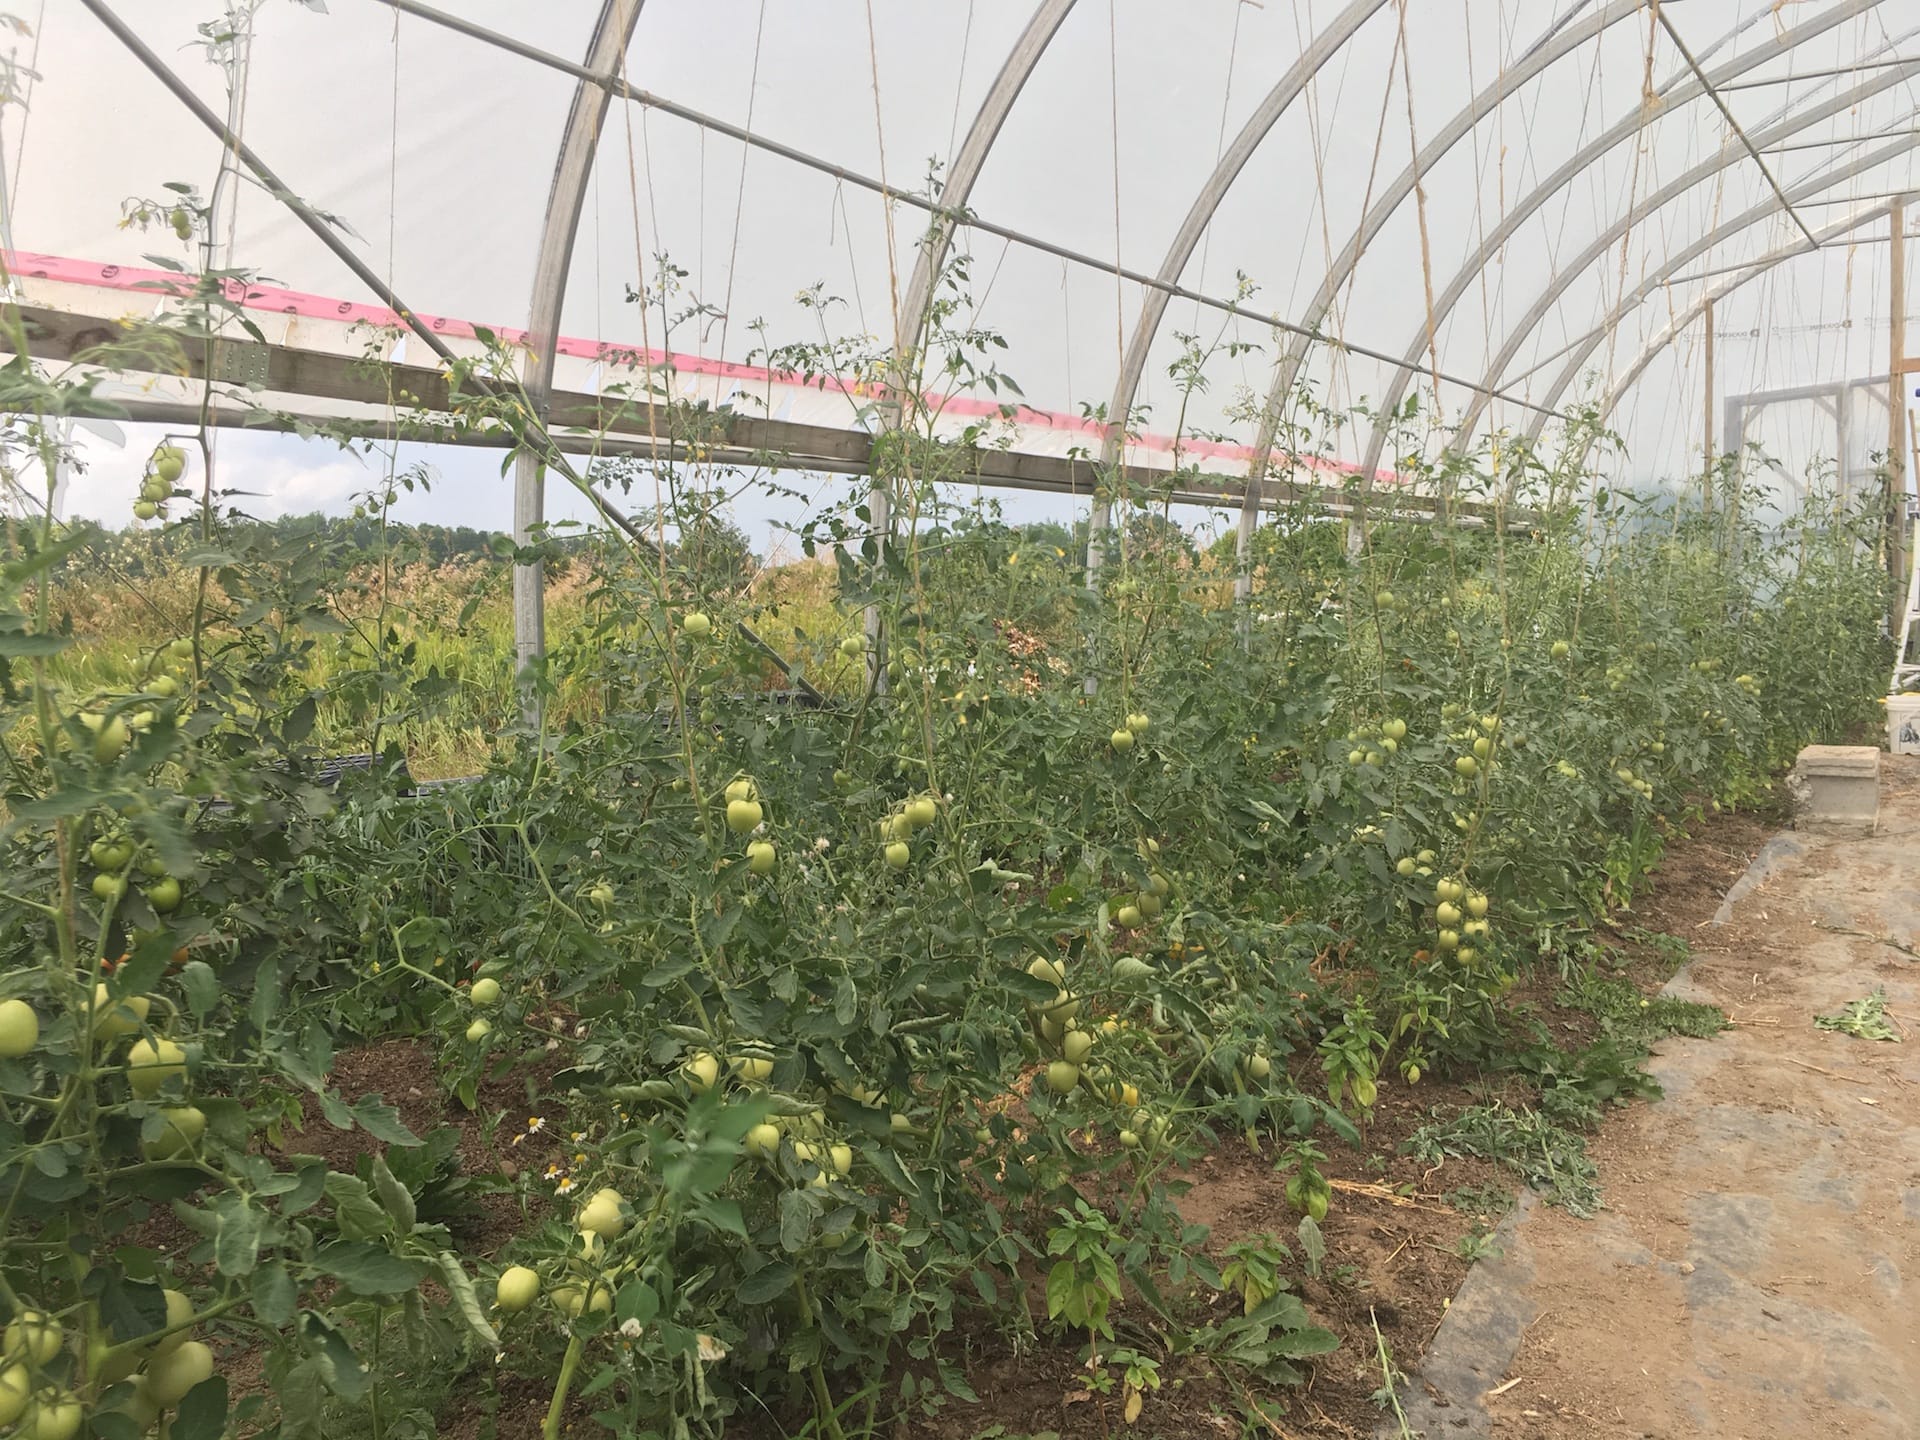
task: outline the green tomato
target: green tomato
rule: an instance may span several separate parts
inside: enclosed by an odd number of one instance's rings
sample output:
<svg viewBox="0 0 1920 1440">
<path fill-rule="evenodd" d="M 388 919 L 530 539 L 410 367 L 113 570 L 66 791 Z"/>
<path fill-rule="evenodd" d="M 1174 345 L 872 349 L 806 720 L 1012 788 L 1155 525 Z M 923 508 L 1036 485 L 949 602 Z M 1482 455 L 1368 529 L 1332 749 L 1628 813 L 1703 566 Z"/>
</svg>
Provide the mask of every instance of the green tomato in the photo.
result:
<svg viewBox="0 0 1920 1440">
<path fill-rule="evenodd" d="M 897 871 L 904 871 L 911 861 L 911 848 L 905 841 L 896 840 L 886 845 L 884 851 L 884 859 L 887 866 Z"/>
<path fill-rule="evenodd" d="M 26 1001 L 11 999 L 0 1003 L 0 1058 L 17 1059 L 29 1054 L 36 1047 L 39 1037 L 39 1021 L 36 1013 Z"/>
<path fill-rule="evenodd" d="M 705 637 L 711 633 L 711 622 L 708 616 L 700 612 L 690 612 L 682 618 L 681 629 L 690 636 L 697 638 Z"/>
<path fill-rule="evenodd" d="M 529 1267 L 515 1265 L 503 1271 L 496 1284 L 495 1308 L 504 1313 L 512 1314 L 523 1312 L 531 1306 L 540 1294 L 541 1282 L 538 1273 Z"/>
<path fill-rule="evenodd" d="M 64 1343 L 64 1333 L 58 1321 L 43 1312 L 24 1309 L 6 1328 L 0 1344 L 0 1353 L 8 1361 L 22 1362 L 33 1368 L 46 1368 L 59 1353 Z"/>
<path fill-rule="evenodd" d="M 0 1370 L 0 1426 L 8 1425 L 25 1413 L 32 1393 L 31 1370 L 25 1364 L 11 1364 Z"/>
<path fill-rule="evenodd" d="M 1046 1083 L 1050 1090 L 1057 1095 L 1064 1096 L 1070 1093 L 1080 1082 L 1081 1072 L 1078 1066 L 1066 1061 L 1053 1061 L 1048 1067 L 1045 1075 Z"/>
<path fill-rule="evenodd" d="M 1126 753 L 1134 747 L 1136 737 L 1132 731 L 1122 728 L 1113 730 L 1110 736 L 1110 743 L 1113 750 L 1119 753 Z"/>
<path fill-rule="evenodd" d="M 618 1191 L 610 1187 L 603 1187 L 590 1198 L 578 1216 L 577 1227 L 583 1234 L 592 1234 L 604 1241 L 618 1238 L 628 1226 L 624 1200 Z"/>
<path fill-rule="evenodd" d="M 483 1018 L 479 1018 L 472 1021 L 465 1031 L 465 1038 L 469 1043 L 477 1044 L 485 1040 L 491 1032 L 493 1027 L 489 1021 Z"/>
<path fill-rule="evenodd" d="M 146 1019 L 150 1009 L 150 998 L 144 995 L 129 996 L 116 1003 L 111 997 L 108 985 L 103 983 L 95 985 L 93 1035 L 96 1040 L 109 1041 L 137 1032 Z"/>
<path fill-rule="evenodd" d="M 1094 1046 L 1095 1038 L 1091 1032 L 1080 1030 L 1070 1030 L 1064 1035 L 1061 1043 L 1062 1053 L 1067 1062 L 1077 1065 L 1082 1063 L 1086 1060 Z"/>
<path fill-rule="evenodd" d="M 1138 928 L 1143 923 L 1143 916 L 1137 905 L 1128 904 L 1120 907 L 1114 917 L 1115 923 L 1123 928 L 1130 929 Z"/>
<path fill-rule="evenodd" d="M 204 1135 L 207 1122 L 204 1113 L 196 1106 L 162 1108 L 159 1115 L 163 1123 L 162 1134 L 143 1145 L 143 1151 L 150 1160 L 170 1160 L 191 1154 Z"/>
<path fill-rule="evenodd" d="M 771 1077 L 775 1063 L 772 1058 L 763 1056 L 739 1056 L 730 1060 L 729 1067 L 737 1078 L 749 1083 L 764 1083 Z"/>
<path fill-rule="evenodd" d="M 763 808 L 758 801 L 750 799 L 728 800 L 726 808 L 726 822 L 729 828 L 736 833 L 744 834 L 753 831 L 762 823 L 764 815 Z"/>
<path fill-rule="evenodd" d="M 1416 873 L 1417 867 L 1414 857 L 1410 856 L 1404 856 L 1395 864 L 1396 873 L 1403 877 L 1411 877 Z"/>
<path fill-rule="evenodd" d="M 126 1058 L 129 1082 L 134 1094 L 142 1099 L 150 1097 L 174 1080 L 185 1081 L 187 1075 L 186 1054 L 180 1046 L 165 1037 L 137 1040 L 129 1049 Z"/>
<path fill-rule="evenodd" d="M 124 753 L 131 738 L 131 733 L 125 719 L 117 715 L 104 721 L 96 734 L 94 744 L 94 755 L 96 762 L 102 765 L 111 765 Z"/>
<path fill-rule="evenodd" d="M 79 1400 L 70 1394 L 59 1392 L 36 1399 L 19 1432 L 20 1440 L 73 1440 L 79 1433 L 85 1418 L 85 1411 Z"/>
<path fill-rule="evenodd" d="M 146 888 L 144 892 L 146 899 L 155 912 L 164 915 L 177 909 L 182 900 L 182 890 L 179 880 L 168 876 L 157 880 Z"/>
<path fill-rule="evenodd" d="M 150 1362 L 146 1372 L 151 1395 L 163 1408 L 178 1404 L 195 1386 L 211 1377 L 215 1368 L 211 1349 L 201 1341 L 187 1341 L 175 1350 Z"/>
<path fill-rule="evenodd" d="M 1033 978 L 1052 985 L 1058 990 L 1065 986 L 1065 975 L 1063 967 L 1056 961 L 1048 957 L 1038 956 L 1030 962 L 1026 973 Z"/>
<path fill-rule="evenodd" d="M 149 1353 L 150 1357 L 166 1355 L 177 1349 L 191 1337 L 186 1330 L 174 1328 L 186 1325 L 194 1319 L 195 1313 L 190 1299 L 183 1292 L 167 1288 L 164 1292 L 166 1307 L 164 1327 L 173 1332 L 153 1344 Z"/>
<path fill-rule="evenodd" d="M 470 999 L 475 1006 L 488 1007 L 498 1004 L 502 997 L 502 988 L 496 979 L 489 977 L 483 977 L 473 982 L 470 992 Z"/>
<path fill-rule="evenodd" d="M 1476 775 L 1479 769 L 1479 764 L 1474 755 L 1460 755 L 1454 762 L 1454 768 L 1459 775 L 1470 778 Z"/>
</svg>

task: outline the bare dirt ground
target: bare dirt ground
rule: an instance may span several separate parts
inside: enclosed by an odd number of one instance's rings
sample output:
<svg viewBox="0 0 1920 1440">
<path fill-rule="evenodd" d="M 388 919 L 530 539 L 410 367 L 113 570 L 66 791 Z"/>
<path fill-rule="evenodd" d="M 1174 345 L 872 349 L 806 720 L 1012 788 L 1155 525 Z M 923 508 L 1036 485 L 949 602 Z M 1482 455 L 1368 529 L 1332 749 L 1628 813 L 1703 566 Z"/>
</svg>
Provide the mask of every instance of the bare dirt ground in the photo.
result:
<svg viewBox="0 0 1920 1440">
<path fill-rule="evenodd" d="M 1593 1150 L 1606 1186 L 1606 1208 L 1590 1222 L 1529 1204 L 1504 1227 L 1502 1256 L 1476 1266 L 1412 1388 L 1412 1434 L 1452 1440 L 1674 1440 L 1694 1436 L 1746 1440 L 1920 1438 L 1920 827 L 1920 762 L 1885 760 L 1879 832 L 1856 839 L 1796 831 L 1770 848 L 1778 863 L 1715 924 L 1710 894 L 1672 896 L 1661 928 L 1690 938 L 1696 957 L 1669 991 L 1724 1006 L 1736 1024 L 1717 1039 L 1664 1041 L 1651 1068 L 1667 1094 L 1609 1123 Z M 1816 1027 L 1815 1018 L 1882 989 L 1898 1041 L 1878 1042 Z"/>
</svg>

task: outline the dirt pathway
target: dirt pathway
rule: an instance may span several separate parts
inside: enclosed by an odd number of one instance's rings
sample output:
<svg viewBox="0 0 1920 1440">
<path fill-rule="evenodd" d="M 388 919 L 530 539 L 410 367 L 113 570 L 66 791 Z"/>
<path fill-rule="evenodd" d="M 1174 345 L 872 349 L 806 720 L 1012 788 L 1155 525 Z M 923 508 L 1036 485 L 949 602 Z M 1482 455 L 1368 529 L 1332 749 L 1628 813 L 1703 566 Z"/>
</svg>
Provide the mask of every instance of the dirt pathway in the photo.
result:
<svg viewBox="0 0 1920 1440">
<path fill-rule="evenodd" d="M 1904 759 L 1885 768 L 1880 833 L 1852 839 L 1795 832 L 1768 845 L 1768 873 L 1713 916 L 1678 917 L 1696 956 L 1668 990 L 1725 1007 L 1736 1027 L 1712 1041 L 1668 1040 L 1651 1067 L 1666 1095 L 1609 1123 L 1596 1147 L 1607 1207 L 1591 1222 L 1530 1202 L 1503 1227 L 1501 1257 L 1475 1266 L 1413 1385 L 1408 1411 L 1413 1433 L 1437 1440 L 1623 1440 L 1722 1437 L 1726 1440 L 1920 1440 L 1920 959 L 1920 764 Z M 1813 1018 L 1882 988 L 1902 1043 L 1882 1043 L 1816 1028 Z"/>
</svg>

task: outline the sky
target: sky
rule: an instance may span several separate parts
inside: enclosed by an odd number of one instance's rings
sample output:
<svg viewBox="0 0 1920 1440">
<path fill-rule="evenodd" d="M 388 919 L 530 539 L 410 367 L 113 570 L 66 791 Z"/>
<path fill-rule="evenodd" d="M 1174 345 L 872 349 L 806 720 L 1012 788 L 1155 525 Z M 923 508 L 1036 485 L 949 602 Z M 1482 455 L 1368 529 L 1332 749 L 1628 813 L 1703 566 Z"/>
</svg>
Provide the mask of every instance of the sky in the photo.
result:
<svg viewBox="0 0 1920 1440">
<path fill-rule="evenodd" d="M 1763 173 L 1706 100 L 1648 103 L 1691 78 L 1682 56 L 1641 10 L 1602 26 L 1609 0 L 1429 0 L 1374 9 L 1265 133 L 1179 276 L 1187 288 L 1227 296 L 1244 280 L 1247 309 L 1309 319 L 1322 281 L 1367 211 L 1472 101 L 1559 36 L 1591 23 L 1596 33 L 1482 112 L 1374 232 L 1322 325 L 1341 339 L 1540 399 L 1559 377 L 1619 379 L 1645 351 L 1654 357 L 1613 416 L 1630 446 L 1625 478 L 1645 484 L 1678 474 L 1704 442 L 1705 334 L 1694 307 L 1711 282 L 1803 244 L 1798 224 L 1773 204 L 1776 181 L 1798 199 L 1798 222 L 1824 227 L 1913 178 L 1912 151 L 1876 136 L 1912 127 L 1917 77 L 1883 61 L 1920 52 L 1920 18 L 1896 1 L 1689 0 L 1669 12 L 1703 66 L 1745 66 L 1721 96 L 1769 161 Z M 367 0 L 263 0 L 236 118 L 245 137 L 297 192 L 341 219 L 353 249 L 419 313 L 523 326 L 557 144 L 574 91 L 573 78 Z M 666 255 L 680 273 L 645 338 L 733 363 L 762 362 L 767 346 L 822 338 L 821 312 L 797 297 L 818 286 L 832 335 L 886 335 L 925 217 L 656 109 L 615 104 L 602 137 L 569 270 L 563 334 L 624 345 L 643 339 L 631 288 Z M 1147 273 L 1160 269 L 1201 182 L 1314 40 L 1363 1 L 1076 0 L 1011 111 L 968 203 L 981 217 Z M 854 170 L 911 187 L 954 156 L 1034 0 L 647 0 L 625 66 L 631 83 Z M 176 182 L 212 188 L 219 147 L 83 8 L 63 0 L 15 0 L 30 31 L 13 42 L 26 102 L 0 111 L 7 241 L 15 250 L 137 265 L 154 253 L 191 258 L 168 234 L 121 228 L 124 203 Z M 1889 341 L 1884 220 L 1775 267 L 1718 302 L 1715 414 L 1724 395 L 1884 372 Z M 1004 365 L 1034 405 L 1070 412 L 1108 402 L 1144 293 L 1107 272 L 977 231 L 959 243 L 970 269 L 960 319 L 1004 337 Z M 1187 334 L 1211 351 L 1187 421 L 1250 441 L 1243 407 L 1264 394 L 1285 340 L 1258 322 L 1173 300 L 1148 354 L 1138 398 L 1164 430 L 1182 402 L 1169 374 Z M 228 263 L 293 290 L 365 303 L 366 290 L 267 194 L 241 186 L 221 202 Z M 263 513 L 346 506 L 376 473 L 322 443 L 232 433 L 220 445 Z M 210 0 L 120 0 L 117 9 L 211 107 L 226 113 L 230 96 L 194 29 L 220 11 Z M 490 456 L 402 449 L 443 478 L 407 508 L 442 523 L 505 526 L 511 489 Z M 596 2 L 465 0 L 459 12 L 563 57 L 584 55 Z M 124 451 L 88 438 L 69 498 L 74 514 L 123 516 L 151 437 L 135 429 Z M 1394 367 L 1322 348 L 1304 372 L 1318 398 L 1338 408 L 1381 396 Z M 1838 439 L 1815 404 L 1773 408 L 1754 427 L 1796 470 Z M 750 494 L 738 516 L 759 545 L 798 508 Z M 1768 57 L 1776 36 L 1829 14 L 1845 16 L 1787 56 Z M 1067 518 L 1061 501 L 1002 495 L 1014 518 Z M 1749 211 L 1763 218 L 1704 248 L 1695 239 Z M 1426 344 L 1429 295 L 1459 297 Z M 1563 160 L 1599 146 L 1566 184 L 1553 183 Z M 1439 403 L 1457 415 L 1469 392 L 1443 383 Z M 1854 432 L 1857 464 L 1886 420 Z M 1530 412 L 1501 401 L 1493 419 L 1523 425 Z M 1535 325 L 1521 323 L 1541 294 L 1552 297 Z M 554 490 L 556 518 L 580 502 Z"/>
</svg>

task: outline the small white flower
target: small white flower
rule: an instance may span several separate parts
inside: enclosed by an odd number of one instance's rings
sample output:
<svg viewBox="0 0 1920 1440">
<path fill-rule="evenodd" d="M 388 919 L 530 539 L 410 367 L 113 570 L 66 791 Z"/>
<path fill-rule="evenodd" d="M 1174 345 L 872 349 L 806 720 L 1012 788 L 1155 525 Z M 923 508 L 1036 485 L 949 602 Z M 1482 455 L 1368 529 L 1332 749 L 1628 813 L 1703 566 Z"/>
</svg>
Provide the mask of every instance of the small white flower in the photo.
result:
<svg viewBox="0 0 1920 1440">
<path fill-rule="evenodd" d="M 828 837 L 822 836 L 815 839 L 814 844 L 814 848 L 816 852 L 824 853 L 831 848 L 831 842 Z"/>
<path fill-rule="evenodd" d="M 643 1324 L 636 1318 L 629 1318 L 621 1323 L 619 1330 L 621 1335 L 629 1340 L 638 1339 L 643 1332 Z"/>
</svg>

